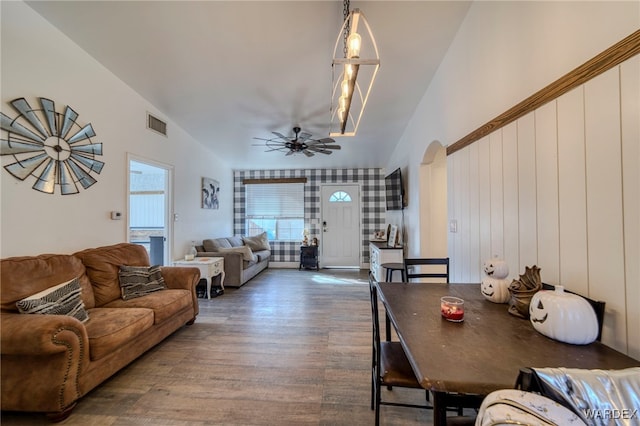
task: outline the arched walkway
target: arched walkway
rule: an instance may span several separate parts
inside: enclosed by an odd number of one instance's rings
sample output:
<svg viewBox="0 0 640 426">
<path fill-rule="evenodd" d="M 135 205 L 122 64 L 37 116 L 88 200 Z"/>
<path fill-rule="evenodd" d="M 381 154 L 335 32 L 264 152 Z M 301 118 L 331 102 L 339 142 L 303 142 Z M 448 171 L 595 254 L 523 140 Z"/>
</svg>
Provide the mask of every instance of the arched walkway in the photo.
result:
<svg viewBox="0 0 640 426">
<path fill-rule="evenodd" d="M 447 167 L 446 148 L 438 141 L 432 141 L 426 149 L 420 168 L 420 257 L 446 257 L 448 252 L 447 217 Z"/>
</svg>

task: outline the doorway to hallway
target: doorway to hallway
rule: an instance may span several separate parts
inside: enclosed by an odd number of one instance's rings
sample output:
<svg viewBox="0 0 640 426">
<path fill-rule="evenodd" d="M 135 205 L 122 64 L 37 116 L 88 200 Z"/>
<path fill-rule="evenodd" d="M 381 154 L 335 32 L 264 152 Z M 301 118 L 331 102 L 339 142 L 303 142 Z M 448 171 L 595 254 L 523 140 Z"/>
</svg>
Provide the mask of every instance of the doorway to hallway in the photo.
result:
<svg viewBox="0 0 640 426">
<path fill-rule="evenodd" d="M 149 253 L 151 264 L 170 265 L 171 229 L 170 212 L 171 188 L 170 184 L 171 180 L 172 167 L 130 156 L 128 163 L 128 241 L 145 247 Z"/>
</svg>

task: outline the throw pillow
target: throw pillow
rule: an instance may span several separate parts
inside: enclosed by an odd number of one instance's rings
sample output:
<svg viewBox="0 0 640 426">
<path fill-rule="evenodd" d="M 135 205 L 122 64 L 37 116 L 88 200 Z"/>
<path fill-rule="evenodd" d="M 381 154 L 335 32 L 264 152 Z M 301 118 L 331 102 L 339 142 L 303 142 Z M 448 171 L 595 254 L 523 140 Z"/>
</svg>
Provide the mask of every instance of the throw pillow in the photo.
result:
<svg viewBox="0 0 640 426">
<path fill-rule="evenodd" d="M 119 281 L 121 289 L 122 300 L 128 300 L 146 295 L 153 292 L 166 289 L 166 286 L 159 265 L 151 266 L 126 266 L 122 265 L 119 270 Z"/>
<path fill-rule="evenodd" d="M 222 253 L 229 252 L 237 252 L 242 254 L 243 256 L 243 260 L 244 260 L 249 262 L 257 260 L 250 247 L 248 246 L 243 246 L 239 247 L 227 248 L 222 248 L 218 250 L 218 251 Z"/>
<path fill-rule="evenodd" d="M 242 237 L 244 243 L 248 246 L 254 251 L 266 250 L 270 250 L 270 247 L 266 231 L 256 236 L 248 237 Z"/>
<path fill-rule="evenodd" d="M 20 313 L 27 314 L 40 314 L 67 315 L 76 318 L 82 322 L 86 322 L 89 318 L 81 298 L 81 290 L 78 277 L 68 281 L 47 289 L 16 302 L 16 305 Z"/>
<path fill-rule="evenodd" d="M 218 238 L 216 239 L 207 239 L 203 240 L 203 246 L 206 252 L 213 252 L 217 251 L 222 248 L 231 248 L 232 246 L 226 238 Z"/>
</svg>

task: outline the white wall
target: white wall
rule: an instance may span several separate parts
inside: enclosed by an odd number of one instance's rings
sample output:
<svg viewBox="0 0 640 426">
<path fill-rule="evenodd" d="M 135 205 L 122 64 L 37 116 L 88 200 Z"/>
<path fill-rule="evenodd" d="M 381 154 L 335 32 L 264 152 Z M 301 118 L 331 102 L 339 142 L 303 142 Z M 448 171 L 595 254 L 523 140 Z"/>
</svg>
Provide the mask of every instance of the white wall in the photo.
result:
<svg viewBox="0 0 640 426">
<path fill-rule="evenodd" d="M 97 183 L 76 195 L 44 194 L 31 189 L 35 179 L 19 181 L 3 169 L 0 174 L 2 192 L 1 199 L 1 256 L 32 255 L 48 252 L 69 253 L 80 249 L 127 241 L 126 220 L 115 221 L 108 218 L 111 210 L 126 212 L 127 153 L 174 166 L 174 184 L 173 205 L 179 219 L 174 224 L 174 241 L 171 258 L 183 257 L 190 241 L 208 237 L 232 234 L 232 172 L 212 152 L 196 141 L 164 115 L 22 2 L 2 2 L 2 64 L 1 111 L 13 119 L 18 115 L 8 102 L 24 96 L 33 108 L 42 96 L 55 101 L 57 112 L 69 104 L 78 114 L 78 121 L 83 125 L 91 122 L 97 135 L 93 141 L 103 143 L 103 156 L 98 158 L 106 163 L 101 174 L 95 175 Z M 223 187 L 220 210 L 200 209 L 200 186 L 202 176 L 217 179 Z M 168 121 L 168 138 L 146 130 L 145 125 L 147 111 Z M 2 156 L 3 166 L 13 161 L 10 156 Z"/>
<path fill-rule="evenodd" d="M 544 282 L 560 283 L 607 302 L 604 343 L 640 358 L 640 319 L 637 306 L 640 299 L 638 211 L 638 76 L 637 65 L 627 65 L 602 78 L 606 83 L 587 84 L 584 97 L 598 100 L 583 105 L 607 105 L 611 108 L 586 107 L 584 114 L 608 118 L 607 126 L 594 126 L 586 137 L 574 121 L 579 112 L 565 103 L 577 102 L 569 97 L 550 104 L 448 157 L 448 218 L 458 220 L 458 233 L 450 234 L 448 252 L 452 260 L 453 281 L 480 281 L 480 263 L 495 254 L 507 257 L 512 276 L 517 276 L 523 266 L 536 263 L 541 267 Z M 410 194 L 417 196 L 419 160 L 433 140 L 449 145 L 640 28 L 640 3 L 633 2 L 474 2 L 469 12 L 387 167 L 391 169 L 400 165 L 408 168 Z M 405 213 L 411 226 L 407 229 L 409 244 L 417 244 L 426 227 L 417 203 L 411 203 Z M 575 167 L 601 168 L 600 173 L 578 175 Z M 616 80 L 630 89 L 621 92 L 615 90 Z M 572 157 L 575 145 L 584 147 Z M 621 118 L 627 122 L 621 133 Z M 418 248 L 410 247 L 409 252 L 419 252 Z"/>
</svg>

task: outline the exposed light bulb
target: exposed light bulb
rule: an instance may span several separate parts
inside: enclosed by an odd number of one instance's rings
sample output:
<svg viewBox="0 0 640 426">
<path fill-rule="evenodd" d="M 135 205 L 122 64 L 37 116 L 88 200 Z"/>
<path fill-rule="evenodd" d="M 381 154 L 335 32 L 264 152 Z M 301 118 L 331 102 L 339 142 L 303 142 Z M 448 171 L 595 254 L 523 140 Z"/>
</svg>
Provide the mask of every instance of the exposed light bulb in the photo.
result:
<svg viewBox="0 0 640 426">
<path fill-rule="evenodd" d="M 349 96 L 350 88 L 349 81 L 348 79 L 344 79 L 341 85 L 341 89 L 342 97 L 348 98 L 347 97 Z"/>
<path fill-rule="evenodd" d="M 359 58 L 361 46 L 361 36 L 356 32 L 352 32 L 347 39 L 348 55 L 349 58 Z"/>
<path fill-rule="evenodd" d="M 337 112 L 340 122 L 344 122 L 346 118 L 346 110 L 341 108 L 337 110 Z"/>
<path fill-rule="evenodd" d="M 345 79 L 352 79 L 354 71 L 354 66 L 351 64 L 345 64 L 344 71 Z"/>
<path fill-rule="evenodd" d="M 347 99 L 345 96 L 341 96 L 338 101 L 339 110 L 346 110 Z"/>
</svg>

